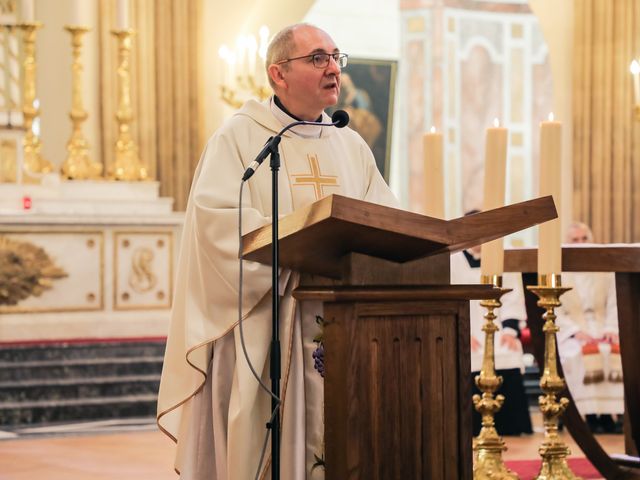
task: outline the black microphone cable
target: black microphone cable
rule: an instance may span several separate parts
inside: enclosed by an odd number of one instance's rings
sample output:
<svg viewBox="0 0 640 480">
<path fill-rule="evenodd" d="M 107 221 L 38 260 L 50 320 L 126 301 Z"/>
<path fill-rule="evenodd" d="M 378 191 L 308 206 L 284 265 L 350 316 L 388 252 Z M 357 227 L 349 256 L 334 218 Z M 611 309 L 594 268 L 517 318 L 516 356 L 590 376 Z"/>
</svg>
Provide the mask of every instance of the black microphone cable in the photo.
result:
<svg viewBox="0 0 640 480">
<path fill-rule="evenodd" d="M 281 400 L 262 380 L 260 376 L 255 369 L 250 359 L 246 346 L 244 337 L 242 308 L 243 298 L 243 257 L 242 253 L 243 249 L 242 232 L 242 206 L 243 188 L 246 182 L 242 179 L 239 190 L 238 217 L 238 227 L 239 249 L 238 253 L 239 261 L 239 277 L 238 300 L 238 323 L 243 354 L 250 369 L 260 386 L 266 393 L 276 400 L 278 406 L 273 409 L 271 416 L 269 420 L 270 425 L 273 421 L 280 406 Z M 260 455 L 258 466 L 254 480 L 259 480 L 259 476 L 270 436 L 270 432 L 267 428 Z"/>
</svg>

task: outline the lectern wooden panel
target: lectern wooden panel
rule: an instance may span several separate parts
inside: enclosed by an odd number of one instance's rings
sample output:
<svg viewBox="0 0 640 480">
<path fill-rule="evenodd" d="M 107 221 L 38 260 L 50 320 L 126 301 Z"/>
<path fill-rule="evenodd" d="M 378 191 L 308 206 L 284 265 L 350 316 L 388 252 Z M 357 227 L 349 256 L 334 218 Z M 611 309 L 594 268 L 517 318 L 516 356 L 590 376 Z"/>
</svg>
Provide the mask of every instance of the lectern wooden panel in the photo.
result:
<svg viewBox="0 0 640 480">
<path fill-rule="evenodd" d="M 325 305 L 326 368 L 325 389 L 325 415 L 327 428 L 325 434 L 326 478 L 341 479 L 452 479 L 471 478 L 471 427 L 470 384 L 465 381 L 458 384 L 459 379 L 467 379 L 469 370 L 469 338 L 467 302 L 414 303 L 403 306 L 403 312 L 399 313 L 397 304 L 357 302 Z"/>
</svg>

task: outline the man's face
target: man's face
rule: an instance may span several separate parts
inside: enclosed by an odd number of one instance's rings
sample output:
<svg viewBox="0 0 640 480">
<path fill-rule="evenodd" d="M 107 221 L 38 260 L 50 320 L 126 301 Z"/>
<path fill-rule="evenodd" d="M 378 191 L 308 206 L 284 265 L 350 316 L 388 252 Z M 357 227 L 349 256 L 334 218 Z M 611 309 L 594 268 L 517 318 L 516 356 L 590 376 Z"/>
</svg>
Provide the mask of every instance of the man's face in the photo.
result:
<svg viewBox="0 0 640 480">
<path fill-rule="evenodd" d="M 586 229 L 579 227 L 574 227 L 569 230 L 568 239 L 569 243 L 590 243 L 589 233 Z"/>
<path fill-rule="evenodd" d="M 330 58 L 327 67 L 319 68 L 314 65 L 312 57 L 293 60 L 279 66 L 283 81 L 279 85 L 277 94 L 287 108 L 295 115 L 305 120 L 316 120 L 324 109 L 337 103 L 340 91 L 340 68 L 333 58 Z M 300 57 L 317 53 L 336 53 L 340 51 L 327 33 L 314 27 L 308 26 L 301 26 L 294 31 L 294 40 L 295 46 L 290 58 Z"/>
</svg>

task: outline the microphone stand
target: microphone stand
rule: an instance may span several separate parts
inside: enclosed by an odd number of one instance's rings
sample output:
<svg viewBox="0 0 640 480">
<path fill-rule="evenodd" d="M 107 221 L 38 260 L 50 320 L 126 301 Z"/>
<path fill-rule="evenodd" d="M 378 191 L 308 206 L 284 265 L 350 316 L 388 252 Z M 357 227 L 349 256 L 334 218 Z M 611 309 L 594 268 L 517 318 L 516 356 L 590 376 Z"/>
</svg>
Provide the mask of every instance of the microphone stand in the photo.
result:
<svg viewBox="0 0 640 480">
<path fill-rule="evenodd" d="M 273 415 L 272 420 L 267 424 L 267 428 L 271 430 L 272 480 L 280 480 L 280 409 L 281 349 L 279 334 L 280 321 L 279 314 L 279 281 L 278 277 L 279 261 L 279 245 L 278 230 L 279 226 L 278 185 L 278 173 L 281 165 L 278 148 L 282 134 L 291 128 L 298 125 L 309 125 L 332 126 L 342 128 L 348 124 L 349 120 L 348 113 L 338 109 L 332 116 L 332 123 L 301 121 L 294 122 L 286 126 L 276 135 L 270 138 L 256 158 L 243 174 L 242 180 L 247 181 L 266 157 L 270 155 L 270 167 L 272 171 L 272 304 L 272 338 L 270 348 L 271 403 Z"/>
<path fill-rule="evenodd" d="M 270 142 L 270 166 L 272 173 L 272 291 L 272 337 L 270 353 L 270 365 L 271 387 L 273 393 L 277 398 L 272 395 L 271 402 L 273 417 L 267 427 L 271 429 L 272 480 L 280 480 L 280 390 L 281 368 L 281 352 L 279 334 L 279 281 L 278 276 L 279 254 L 279 247 L 278 228 L 279 224 L 278 185 L 278 175 L 281 163 L 278 148 L 281 138 L 278 134 Z"/>
</svg>

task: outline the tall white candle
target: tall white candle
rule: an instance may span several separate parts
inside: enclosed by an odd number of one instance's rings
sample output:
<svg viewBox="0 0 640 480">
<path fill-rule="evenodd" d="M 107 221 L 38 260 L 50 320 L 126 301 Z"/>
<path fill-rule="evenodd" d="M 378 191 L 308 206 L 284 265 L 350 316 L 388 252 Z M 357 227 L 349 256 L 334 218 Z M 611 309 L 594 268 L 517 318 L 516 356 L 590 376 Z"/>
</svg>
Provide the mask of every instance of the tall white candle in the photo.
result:
<svg viewBox="0 0 640 480">
<path fill-rule="evenodd" d="M 499 126 L 496 118 L 493 127 L 489 128 L 486 133 L 483 203 L 483 210 L 486 211 L 504 206 L 506 170 L 507 142 L 507 129 Z M 501 238 L 481 245 L 481 274 L 487 276 L 502 275 L 504 268 L 504 254 L 503 239 Z"/>
<path fill-rule="evenodd" d="M 540 196 L 552 195 L 557 211 L 561 212 L 561 170 L 562 132 L 561 123 L 553 120 L 552 113 L 547 121 L 542 122 L 540 128 L 540 185 L 539 192 Z M 544 223 L 539 226 L 538 259 L 538 275 L 561 274 L 561 223 L 559 218 Z"/>
<path fill-rule="evenodd" d="M 255 36 L 249 35 L 247 38 L 247 47 L 248 69 L 248 75 L 254 78 L 255 81 L 256 75 L 256 65 L 258 45 Z"/>
<path fill-rule="evenodd" d="M 91 5 L 91 0 L 72 0 L 71 21 L 71 25 L 86 26 L 89 24 L 89 18 L 90 14 L 89 10 Z"/>
<path fill-rule="evenodd" d="M 435 127 L 432 127 L 430 132 L 426 133 L 423 138 L 424 158 L 425 200 L 424 212 L 426 215 L 437 218 L 444 218 L 444 193 L 443 156 L 443 136 L 441 132 L 436 132 Z"/>
<path fill-rule="evenodd" d="M 126 30 L 130 28 L 129 4 L 129 0 L 117 0 L 116 17 L 116 28 L 119 30 Z"/>
<path fill-rule="evenodd" d="M 227 46 L 223 44 L 219 49 L 218 76 L 219 84 L 223 86 L 230 86 L 230 80 L 228 76 L 228 57 L 230 52 Z"/>
<path fill-rule="evenodd" d="M 630 65 L 630 69 L 633 79 L 634 96 L 634 100 L 636 105 L 640 104 L 640 64 L 637 60 L 633 60 Z"/>
<path fill-rule="evenodd" d="M 246 60 L 247 42 L 246 38 L 242 35 L 237 37 L 236 42 L 235 58 L 236 72 L 236 77 L 243 77 L 247 75 L 246 66 L 247 65 Z"/>
<path fill-rule="evenodd" d="M 33 23 L 35 20 L 35 11 L 34 0 L 22 0 L 21 5 L 22 21 L 26 23 Z"/>
</svg>

